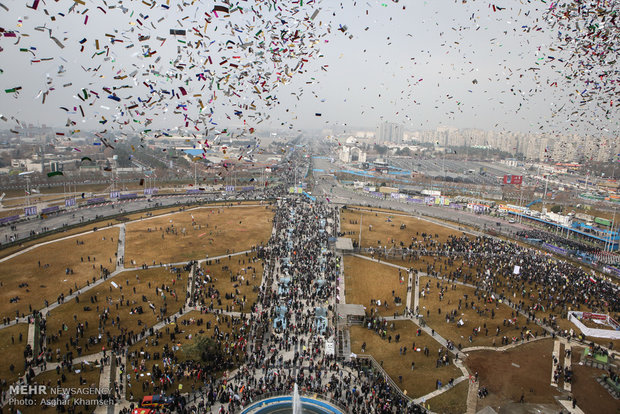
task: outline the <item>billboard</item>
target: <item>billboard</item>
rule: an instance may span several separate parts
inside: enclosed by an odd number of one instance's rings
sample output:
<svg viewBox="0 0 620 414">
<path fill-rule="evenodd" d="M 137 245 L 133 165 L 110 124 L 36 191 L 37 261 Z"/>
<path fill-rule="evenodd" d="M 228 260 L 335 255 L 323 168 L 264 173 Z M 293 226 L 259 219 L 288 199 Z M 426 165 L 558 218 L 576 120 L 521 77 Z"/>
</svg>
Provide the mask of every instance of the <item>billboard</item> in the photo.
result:
<svg viewBox="0 0 620 414">
<path fill-rule="evenodd" d="M 508 184 L 521 185 L 522 183 L 523 176 L 519 175 L 504 175 L 503 182 L 503 184 Z"/>
</svg>

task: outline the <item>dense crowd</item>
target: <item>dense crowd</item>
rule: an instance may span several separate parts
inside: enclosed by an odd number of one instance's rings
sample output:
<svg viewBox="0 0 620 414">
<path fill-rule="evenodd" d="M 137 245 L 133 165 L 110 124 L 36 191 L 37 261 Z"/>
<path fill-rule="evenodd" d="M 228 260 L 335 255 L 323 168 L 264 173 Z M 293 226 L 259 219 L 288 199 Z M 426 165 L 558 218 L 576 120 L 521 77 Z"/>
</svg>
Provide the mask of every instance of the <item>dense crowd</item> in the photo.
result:
<svg viewBox="0 0 620 414">
<path fill-rule="evenodd" d="M 200 411 L 220 402 L 220 412 L 235 412 L 252 402 L 273 394 L 292 394 L 295 382 L 303 393 L 316 393 L 342 407 L 346 407 L 346 412 L 415 413 L 424 410 L 402 397 L 383 377 L 364 362 L 354 360 L 349 363 L 338 362 L 333 354 L 326 353 L 326 343 L 334 340 L 335 332 L 333 323 L 321 333 L 318 322 L 319 309 L 325 308 L 332 322 L 334 321 L 334 305 L 337 294 L 336 281 L 340 272 L 340 260 L 328 247 L 328 239 L 335 232 L 334 225 L 338 218 L 336 210 L 323 204 L 312 204 L 301 201 L 287 200 L 280 204 L 275 213 L 273 234 L 268 244 L 259 251 L 264 261 L 264 280 L 259 293 L 259 301 L 254 307 L 249 331 L 245 362 L 234 377 L 222 379 L 205 384 L 206 397 L 198 399 L 190 405 Z M 204 295 L 197 295 L 196 299 L 200 304 Z"/>
<path fill-rule="evenodd" d="M 601 249 L 585 243 L 585 241 L 577 239 L 570 239 L 556 234 L 549 231 L 545 231 L 533 229 L 529 229 L 527 230 L 521 230 L 516 233 L 517 236 L 525 239 L 534 240 L 540 240 L 543 242 L 551 244 L 562 248 L 570 252 L 576 253 L 580 252 L 587 253 L 593 253 Z"/>
<path fill-rule="evenodd" d="M 400 258 L 405 261 L 426 263 L 426 273 L 435 276 L 444 276 L 451 280 L 457 280 L 472 284 L 489 294 L 497 294 L 497 300 L 510 299 L 518 309 L 534 316 L 538 311 L 549 312 L 559 315 L 567 311 L 569 307 L 575 310 L 586 309 L 614 314 L 620 312 L 620 288 L 608 279 L 597 276 L 566 260 L 556 258 L 547 253 L 531 248 L 521 246 L 516 243 L 484 236 L 472 237 L 464 236 L 450 236 L 443 244 L 435 237 L 426 235 L 419 240 L 414 240 L 409 247 L 399 250 Z M 375 255 L 385 254 L 386 250 L 376 250 Z"/>
<path fill-rule="evenodd" d="M 253 247 L 253 255 L 243 258 L 244 274 L 229 272 L 231 288 L 224 291 L 216 286 L 209 268 L 226 265 L 217 259 L 207 260 L 203 267 L 191 261 L 184 270 L 195 268 L 187 299 L 177 298 L 182 269 L 170 269 L 174 275 L 165 283 L 149 286 L 154 296 L 168 297 L 159 308 L 147 307 L 150 298 L 143 297 L 143 306 L 133 301 L 82 295 L 85 312 L 97 310 L 97 327 L 89 326 L 84 315 L 75 315 L 73 320 L 64 321 L 61 328 L 51 333 L 43 317 L 35 312 L 42 333 L 41 356 L 28 351 L 26 382 L 34 381 L 34 369 L 53 361 L 70 368 L 75 357 L 92 348 L 109 350 L 114 357 L 122 355 L 127 357 L 126 373 L 128 380 L 127 396 L 163 393 L 174 397 L 169 411 L 234 413 L 254 402 L 272 394 L 291 394 L 296 383 L 303 393 L 316 394 L 349 412 L 370 413 L 419 413 L 425 410 L 402 396 L 385 377 L 366 361 L 343 362 L 327 351 L 337 335 L 335 306 L 340 293 L 337 286 L 342 264 L 329 246 L 330 238 L 337 233 L 338 211 L 329 205 L 291 198 L 279 201 L 274 214 L 272 236 L 267 244 Z M 554 325 L 548 314 L 564 314 L 568 308 L 620 313 L 620 292 L 615 284 L 591 274 L 571 263 L 514 243 L 487 237 L 451 236 L 443 243 L 436 234 L 415 233 L 409 242 L 396 247 L 402 259 L 425 266 L 428 274 L 475 285 L 477 294 L 508 302 L 534 320 L 539 312 L 546 314 L 539 321 Z M 214 358 L 188 358 L 176 344 L 189 324 L 195 324 L 218 348 Z M 138 331 L 126 329 L 118 314 L 119 308 L 131 309 L 131 315 L 152 312 L 165 327 L 156 330 L 143 324 Z M 387 320 L 372 316 L 364 323 L 387 340 Z M 205 317 L 179 319 L 171 314 L 182 315 L 186 303 Z M 257 298 L 254 303 L 240 293 L 239 284 L 253 285 Z M 451 362 L 447 350 L 437 358 L 437 367 Z M 558 371 L 556 375 L 570 381 L 572 371 Z M 372 250 L 379 258 L 388 251 L 386 247 Z M 262 285 L 256 271 L 259 260 L 262 264 Z M 319 321 L 323 314 L 330 322 L 326 328 Z M 179 388 L 181 382 L 191 383 L 191 390 Z M 110 363 L 105 351 L 100 366 Z M 454 323 L 455 314 L 445 314 Z M 124 390 L 115 383 L 119 395 Z M 223 306 L 223 298 L 232 304 Z M 120 332 L 112 335 L 112 326 Z M 510 339 L 504 336 L 502 345 Z"/>
</svg>

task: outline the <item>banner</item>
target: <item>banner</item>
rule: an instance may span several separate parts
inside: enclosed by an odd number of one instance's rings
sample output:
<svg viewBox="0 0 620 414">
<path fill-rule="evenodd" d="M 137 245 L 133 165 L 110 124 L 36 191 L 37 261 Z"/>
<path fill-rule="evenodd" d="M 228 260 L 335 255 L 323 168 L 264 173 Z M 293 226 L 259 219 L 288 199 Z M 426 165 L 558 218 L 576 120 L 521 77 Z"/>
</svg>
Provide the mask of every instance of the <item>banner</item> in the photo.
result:
<svg viewBox="0 0 620 414">
<path fill-rule="evenodd" d="M 605 314 L 600 314 L 585 312 L 583 312 L 582 317 L 583 319 L 602 320 L 606 321 L 607 319 L 607 315 Z"/>
<path fill-rule="evenodd" d="M 521 185 L 522 183 L 523 176 L 519 175 L 504 175 L 503 180 L 503 184 L 508 184 Z"/>
<path fill-rule="evenodd" d="M 37 215 L 37 206 L 30 206 L 24 208 L 24 213 L 26 216 L 30 216 Z"/>
</svg>

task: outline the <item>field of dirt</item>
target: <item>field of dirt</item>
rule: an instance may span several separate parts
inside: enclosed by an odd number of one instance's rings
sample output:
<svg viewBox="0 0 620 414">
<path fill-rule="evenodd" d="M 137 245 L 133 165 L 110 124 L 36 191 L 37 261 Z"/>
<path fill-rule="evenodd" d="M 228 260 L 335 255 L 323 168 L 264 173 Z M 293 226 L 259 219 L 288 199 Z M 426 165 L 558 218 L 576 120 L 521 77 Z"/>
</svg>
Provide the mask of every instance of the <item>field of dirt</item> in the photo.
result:
<svg viewBox="0 0 620 414">
<path fill-rule="evenodd" d="M 481 351 L 471 352 L 465 363 L 471 373 L 478 373 L 480 387 L 486 387 L 489 393 L 486 398 L 478 400 L 477 411 L 489 405 L 497 412 L 504 406 L 512 402 L 519 402 L 522 394 L 525 403 L 544 404 L 555 404 L 554 396 L 562 395 L 556 389 L 550 385 L 553 347 L 553 339 L 544 339 L 529 344 L 525 344 L 504 352 L 490 351 Z"/>
</svg>

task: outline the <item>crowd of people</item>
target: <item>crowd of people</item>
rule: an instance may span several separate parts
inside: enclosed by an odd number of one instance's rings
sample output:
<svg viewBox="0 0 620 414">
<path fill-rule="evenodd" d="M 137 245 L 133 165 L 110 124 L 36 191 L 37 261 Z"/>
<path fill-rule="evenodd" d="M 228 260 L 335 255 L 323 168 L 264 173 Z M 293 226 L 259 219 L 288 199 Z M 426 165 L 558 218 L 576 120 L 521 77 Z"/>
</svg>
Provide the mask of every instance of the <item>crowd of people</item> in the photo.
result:
<svg viewBox="0 0 620 414">
<path fill-rule="evenodd" d="M 370 413 L 422 413 L 424 409 L 403 396 L 374 366 L 363 360 L 342 361 L 332 351 L 337 332 L 335 306 L 341 293 L 338 286 L 342 263 L 329 245 L 331 237 L 337 234 L 338 210 L 328 204 L 296 198 L 279 200 L 274 213 L 272 236 L 267 244 L 252 247 L 252 255 L 242 259 L 246 270 L 242 278 L 232 272 L 228 275 L 233 286 L 230 291 L 220 291 L 213 282 L 209 267 L 225 264 L 208 258 L 203 267 L 191 261 L 184 270 L 194 267 L 192 284 L 179 304 L 171 299 L 157 311 L 151 309 L 165 326 L 157 331 L 144 325 L 139 332 L 125 329 L 117 314 L 118 307 L 143 308 L 127 300 L 113 301 L 108 298 L 101 302 L 91 295 L 86 306 L 99 312 L 98 326 L 89 328 L 88 322 L 77 315 L 56 331 L 48 333 L 45 319 L 35 313 L 43 335 L 42 352 L 38 357 L 30 351 L 26 382 L 35 381 L 34 369 L 52 361 L 70 367 L 74 358 L 93 347 L 109 350 L 113 356 L 127 356 L 126 376 L 134 388 L 126 389 L 128 396 L 163 393 L 173 397 L 169 410 L 200 413 L 207 412 L 234 413 L 269 394 L 291 394 L 296 383 L 302 393 L 316 394 L 349 412 Z M 616 285 L 602 278 L 598 278 L 571 263 L 514 243 L 487 237 L 450 236 L 442 243 L 436 234 L 417 234 L 397 247 L 402 259 L 425 266 L 428 274 L 475 285 L 477 294 L 485 294 L 497 300 L 505 300 L 534 320 L 554 325 L 548 314 L 562 314 L 569 308 L 615 313 L 620 312 L 620 294 Z M 160 346 L 160 342 L 176 344 L 186 325 L 195 323 L 216 345 L 215 359 L 188 358 L 182 354 L 183 346 Z M 179 289 L 174 286 L 174 280 L 180 280 L 180 269 L 169 282 L 149 287 L 155 296 L 177 297 Z M 217 318 L 213 326 L 201 318 L 190 320 L 170 316 L 178 308 L 181 315 L 186 303 L 202 315 L 213 314 Z M 387 340 L 387 320 L 371 316 L 364 323 Z M 238 284 L 252 285 L 257 297 L 255 303 L 239 293 Z M 437 367 L 451 363 L 447 350 L 437 358 Z M 191 390 L 182 390 L 177 386 L 184 381 L 191 382 Z M 324 314 L 330 322 L 325 330 L 319 320 Z M 259 260 L 262 264 L 262 276 L 255 273 Z M 379 257 L 387 250 L 378 249 L 372 253 Z M 558 372 L 558 376 L 570 377 L 572 372 Z M 222 298 L 232 301 L 232 305 L 222 305 Z M 111 334 L 111 326 L 119 329 L 119 334 Z M 446 314 L 452 323 L 457 314 Z M 545 316 L 536 318 L 541 311 Z"/>
<path fill-rule="evenodd" d="M 219 402 L 219 412 L 238 412 L 240 408 L 273 393 L 291 394 L 295 383 L 305 393 L 317 394 L 350 412 L 415 413 L 425 410 L 402 397 L 387 381 L 381 373 L 377 372 L 364 361 L 353 360 L 347 363 L 337 360 L 335 354 L 326 352 L 327 343 L 334 340 L 335 302 L 337 294 L 336 281 L 340 274 L 340 260 L 328 247 L 329 237 L 333 235 L 338 217 L 336 210 L 324 204 L 312 204 L 297 199 L 282 201 L 275 212 L 273 234 L 268 244 L 258 250 L 258 256 L 264 260 L 263 283 L 260 288 L 258 303 L 253 306 L 245 362 L 234 376 L 206 383 L 204 397 L 191 400 L 190 408 L 208 409 Z M 323 332 L 319 332 L 318 315 L 321 308 L 327 309 L 332 324 Z M 273 322 L 277 319 L 281 322 L 280 328 Z"/>
<path fill-rule="evenodd" d="M 485 236 L 462 236 L 451 236 L 443 243 L 432 237 L 416 241 L 399 251 L 400 258 L 406 261 L 425 264 L 427 274 L 434 276 L 442 276 L 448 279 L 472 284 L 490 295 L 496 293 L 496 300 L 513 301 L 518 311 L 523 311 L 535 318 L 536 312 L 550 313 L 561 315 L 570 308 L 574 310 L 586 309 L 597 312 L 616 314 L 620 311 L 620 288 L 608 279 L 593 274 L 567 260 L 555 258 L 547 253 L 512 242 Z M 375 255 L 383 254 L 381 250 L 376 250 Z"/>
<path fill-rule="evenodd" d="M 576 252 L 593 253 L 601 249 L 591 245 L 582 240 L 576 239 L 570 239 L 556 234 L 549 231 L 546 231 L 534 229 L 528 229 L 526 230 L 520 230 L 516 232 L 516 236 L 521 237 L 527 240 L 537 240 L 557 246 L 567 250 L 569 252 L 578 253 Z"/>
</svg>

